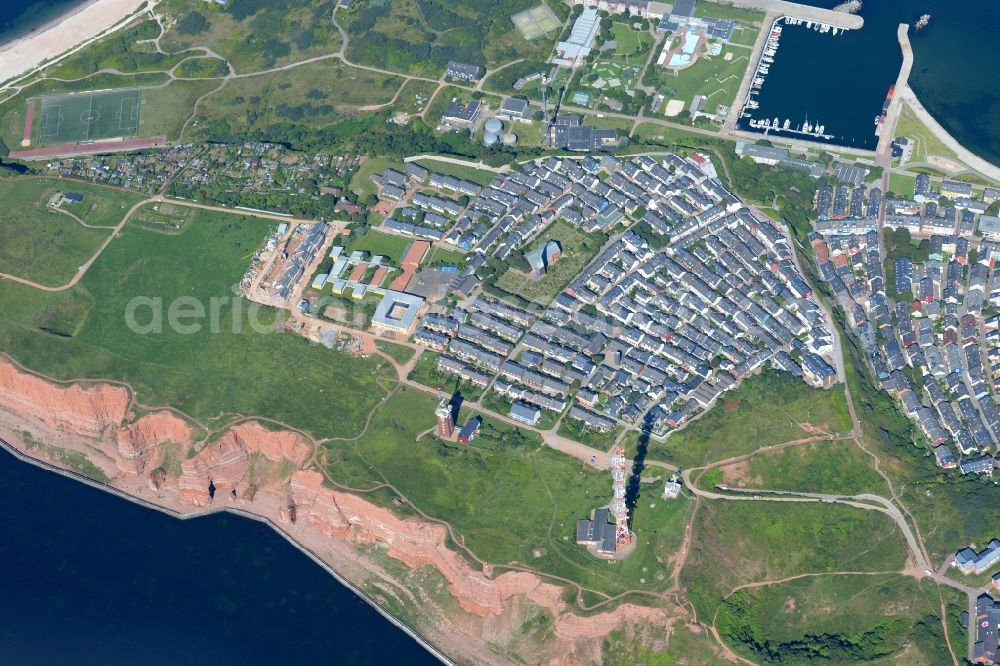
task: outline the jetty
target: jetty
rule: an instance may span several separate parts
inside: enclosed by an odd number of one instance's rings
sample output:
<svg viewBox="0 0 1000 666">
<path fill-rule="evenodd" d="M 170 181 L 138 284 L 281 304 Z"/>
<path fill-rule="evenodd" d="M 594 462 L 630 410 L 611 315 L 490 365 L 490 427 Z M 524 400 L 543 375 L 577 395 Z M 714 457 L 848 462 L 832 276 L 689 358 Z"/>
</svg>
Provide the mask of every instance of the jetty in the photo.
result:
<svg viewBox="0 0 1000 666">
<path fill-rule="evenodd" d="M 847 29 L 859 29 L 865 24 L 861 16 L 831 9 L 826 9 L 783 0 L 723 0 L 723 4 L 760 10 L 770 14 L 769 19 L 778 16 L 786 16 L 827 25 L 831 27 Z"/>
<path fill-rule="evenodd" d="M 882 161 L 888 163 L 891 159 L 890 145 L 903 103 L 910 108 L 922 123 L 930 129 L 939 140 L 956 154 L 959 160 L 972 170 L 991 180 L 1000 181 L 1000 168 L 967 149 L 952 136 L 924 107 L 908 84 L 908 80 L 913 64 L 913 54 L 908 35 L 910 25 L 900 23 L 897 30 L 897 36 L 903 56 L 903 63 L 896 82 L 894 96 L 883 127 L 877 151 Z"/>
</svg>

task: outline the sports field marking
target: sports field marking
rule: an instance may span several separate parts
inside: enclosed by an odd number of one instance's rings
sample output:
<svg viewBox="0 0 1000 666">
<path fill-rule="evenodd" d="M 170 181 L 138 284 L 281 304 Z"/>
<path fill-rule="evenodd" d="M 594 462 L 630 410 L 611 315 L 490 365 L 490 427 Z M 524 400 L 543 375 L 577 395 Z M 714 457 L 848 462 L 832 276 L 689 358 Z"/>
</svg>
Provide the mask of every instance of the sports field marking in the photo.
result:
<svg viewBox="0 0 1000 666">
<path fill-rule="evenodd" d="M 557 18 L 552 12 L 547 5 L 542 4 L 516 14 L 510 17 L 522 39 L 530 41 L 560 28 L 561 24 Z"/>
<path fill-rule="evenodd" d="M 107 139 L 131 138 L 137 135 L 140 122 L 140 92 L 136 89 L 123 89 L 92 92 L 52 95 L 40 98 L 41 109 L 38 135 L 39 143 L 44 145 L 77 143 Z"/>
</svg>

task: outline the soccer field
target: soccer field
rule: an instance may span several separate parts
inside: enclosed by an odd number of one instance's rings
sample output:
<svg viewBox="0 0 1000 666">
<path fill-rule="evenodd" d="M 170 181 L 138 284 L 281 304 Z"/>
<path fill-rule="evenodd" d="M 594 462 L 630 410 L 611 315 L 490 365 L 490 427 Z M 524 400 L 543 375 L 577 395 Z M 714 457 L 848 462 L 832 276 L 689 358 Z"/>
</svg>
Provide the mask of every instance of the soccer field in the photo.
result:
<svg viewBox="0 0 1000 666">
<path fill-rule="evenodd" d="M 37 145 L 46 145 L 92 141 L 101 139 L 136 136 L 138 132 L 140 112 L 140 91 L 135 89 L 46 96 L 42 98 L 37 131 Z"/>
</svg>

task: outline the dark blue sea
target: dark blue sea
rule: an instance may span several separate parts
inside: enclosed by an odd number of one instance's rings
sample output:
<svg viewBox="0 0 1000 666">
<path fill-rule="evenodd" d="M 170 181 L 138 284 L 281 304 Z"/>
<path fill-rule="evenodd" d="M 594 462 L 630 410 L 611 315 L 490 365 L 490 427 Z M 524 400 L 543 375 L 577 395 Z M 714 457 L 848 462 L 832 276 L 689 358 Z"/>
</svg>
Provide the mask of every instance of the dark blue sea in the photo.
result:
<svg viewBox="0 0 1000 666">
<path fill-rule="evenodd" d="M 758 98 L 760 108 L 752 113 L 754 118 L 789 118 L 793 127 L 808 118 L 811 123 L 822 122 L 837 144 L 873 149 L 877 143 L 873 121 L 880 112 L 889 86 L 895 82 L 902 59 L 895 32 L 899 23 L 913 24 L 923 13 L 932 15 L 928 27 L 918 31 L 911 28 L 909 34 L 915 59 L 909 82 L 924 105 L 947 130 L 966 147 L 994 163 L 1000 165 L 1000 95 L 995 84 L 998 61 L 994 48 L 997 28 L 1000 23 L 1000 3 L 983 0 L 864 0 L 861 14 L 866 22 L 862 29 L 839 34 L 821 33 L 803 26 L 786 26 L 781 36 L 779 49 Z M 805 3 L 830 8 L 840 3 L 836 0 L 812 0 Z"/>
<path fill-rule="evenodd" d="M 4 43 L 31 31 L 53 19 L 75 8 L 86 4 L 86 0 L 0 0 L 0 44 Z"/>
<path fill-rule="evenodd" d="M 223 514 L 182 521 L 26 463 L 0 449 L 0 578 L 0 664 L 22 665 L 133 666 L 335 664 L 354 665 L 439 664 L 433 657 L 267 526 L 249 519 Z"/>
</svg>

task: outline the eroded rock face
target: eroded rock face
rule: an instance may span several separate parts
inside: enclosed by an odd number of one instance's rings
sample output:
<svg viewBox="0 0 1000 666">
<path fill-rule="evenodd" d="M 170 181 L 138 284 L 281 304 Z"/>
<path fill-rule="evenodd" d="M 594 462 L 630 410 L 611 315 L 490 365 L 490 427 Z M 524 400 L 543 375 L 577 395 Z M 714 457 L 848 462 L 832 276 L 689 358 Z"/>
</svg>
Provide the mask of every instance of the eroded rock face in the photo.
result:
<svg viewBox="0 0 1000 666">
<path fill-rule="evenodd" d="M 306 460 L 311 452 L 311 448 L 304 438 L 296 432 L 270 430 L 255 421 L 238 425 L 231 429 L 232 433 L 241 440 L 246 449 L 251 452 L 259 453 L 272 462 L 280 462 L 284 459 L 300 464 Z"/>
<path fill-rule="evenodd" d="M 358 543 L 386 543 L 389 547 L 388 554 L 411 567 L 427 565 L 436 567 L 448 582 L 450 591 L 464 610 L 484 618 L 500 616 L 516 598 L 523 598 L 552 612 L 556 619 L 554 627 L 556 635 L 569 641 L 603 637 L 626 621 L 662 623 L 668 618 L 664 610 L 627 604 L 607 613 L 582 617 L 569 612 L 562 598 L 562 588 L 544 581 L 534 573 L 511 571 L 492 579 L 472 567 L 460 555 L 446 547 L 446 529 L 441 525 L 395 516 L 390 510 L 373 504 L 359 496 L 331 489 L 322 485 L 322 476 L 316 471 L 297 471 L 292 478 L 292 498 L 299 510 L 306 508 L 309 522 L 333 537 L 342 537 L 345 531 L 341 524 L 346 520 L 350 527 L 346 531 L 349 538 Z"/>
<path fill-rule="evenodd" d="M 234 430 L 229 430 L 216 442 L 197 454 L 194 458 L 182 461 L 182 473 L 178 483 L 181 499 L 203 507 L 210 503 L 215 495 L 231 492 L 245 476 L 250 466 L 250 455 L 243 442 Z"/>
<path fill-rule="evenodd" d="M 37 419 L 56 429 L 87 437 L 99 437 L 110 427 L 118 427 L 124 419 L 129 400 L 127 389 L 107 384 L 84 388 L 78 385 L 62 387 L 21 371 L 8 361 L 0 359 L 0 408 L 22 414 L 27 417 Z"/>
<path fill-rule="evenodd" d="M 226 431 L 218 441 L 208 446 L 194 457 L 183 462 L 179 484 L 181 498 L 203 507 L 212 501 L 211 486 L 215 494 L 230 493 L 244 480 L 251 465 L 251 454 L 258 454 L 275 463 L 287 459 L 299 465 L 306 460 L 311 452 L 310 446 L 302 436 L 294 432 L 269 430 L 255 421 L 237 425 Z"/>
<path fill-rule="evenodd" d="M 313 451 L 308 441 L 298 433 L 270 430 L 253 421 L 226 430 L 218 440 L 181 464 L 182 472 L 175 486 L 160 469 L 153 473 L 164 457 L 164 442 L 178 442 L 187 453 L 194 433 L 186 422 L 167 411 L 152 413 L 124 427 L 129 394 L 119 386 L 61 387 L 22 372 L 0 360 L 0 410 L 49 425 L 65 447 L 79 439 L 78 451 L 88 455 L 95 451 L 108 456 L 104 461 L 121 472 L 113 484 L 125 489 L 137 487 L 136 480 L 151 481 L 159 503 L 184 511 L 211 503 L 209 487 L 213 486 L 217 497 L 241 497 L 244 508 L 276 521 L 291 535 L 305 542 L 347 541 L 356 544 L 385 543 L 388 555 L 412 567 L 433 566 L 444 576 L 450 592 L 467 615 L 458 623 L 446 618 L 447 629 L 478 647 L 486 639 L 500 643 L 512 636 L 510 625 L 528 603 L 548 610 L 554 618 L 555 643 L 546 647 L 546 655 L 536 654 L 539 664 L 601 663 L 601 643 L 609 632 L 622 627 L 646 625 L 660 627 L 676 618 L 663 609 L 626 604 L 601 614 L 584 616 L 573 613 L 562 598 L 564 590 L 531 572 L 509 571 L 494 577 L 489 566 L 478 568 L 447 547 L 447 529 L 433 522 L 395 516 L 391 510 L 371 503 L 363 497 L 327 487 L 320 471 L 300 468 L 289 476 L 269 477 L 265 483 L 247 476 L 265 458 L 271 472 L 282 467 L 274 464 L 286 459 L 303 467 Z"/>
<path fill-rule="evenodd" d="M 304 523 L 313 527 L 330 538 L 343 538 L 347 535 L 350 524 L 341 510 L 332 492 L 323 486 L 321 473 L 310 470 L 299 470 L 293 474 L 290 483 L 290 498 L 296 509 L 295 514 L 296 522 Z M 292 517 L 290 512 L 286 518 L 290 523 Z"/>
<path fill-rule="evenodd" d="M 180 444 L 186 449 L 191 444 L 192 430 L 188 423 L 168 411 L 160 411 L 142 417 L 126 429 L 118 432 L 116 461 L 120 471 L 131 474 L 142 475 L 155 468 L 158 457 L 158 446 L 165 442 L 174 442 Z"/>
</svg>

